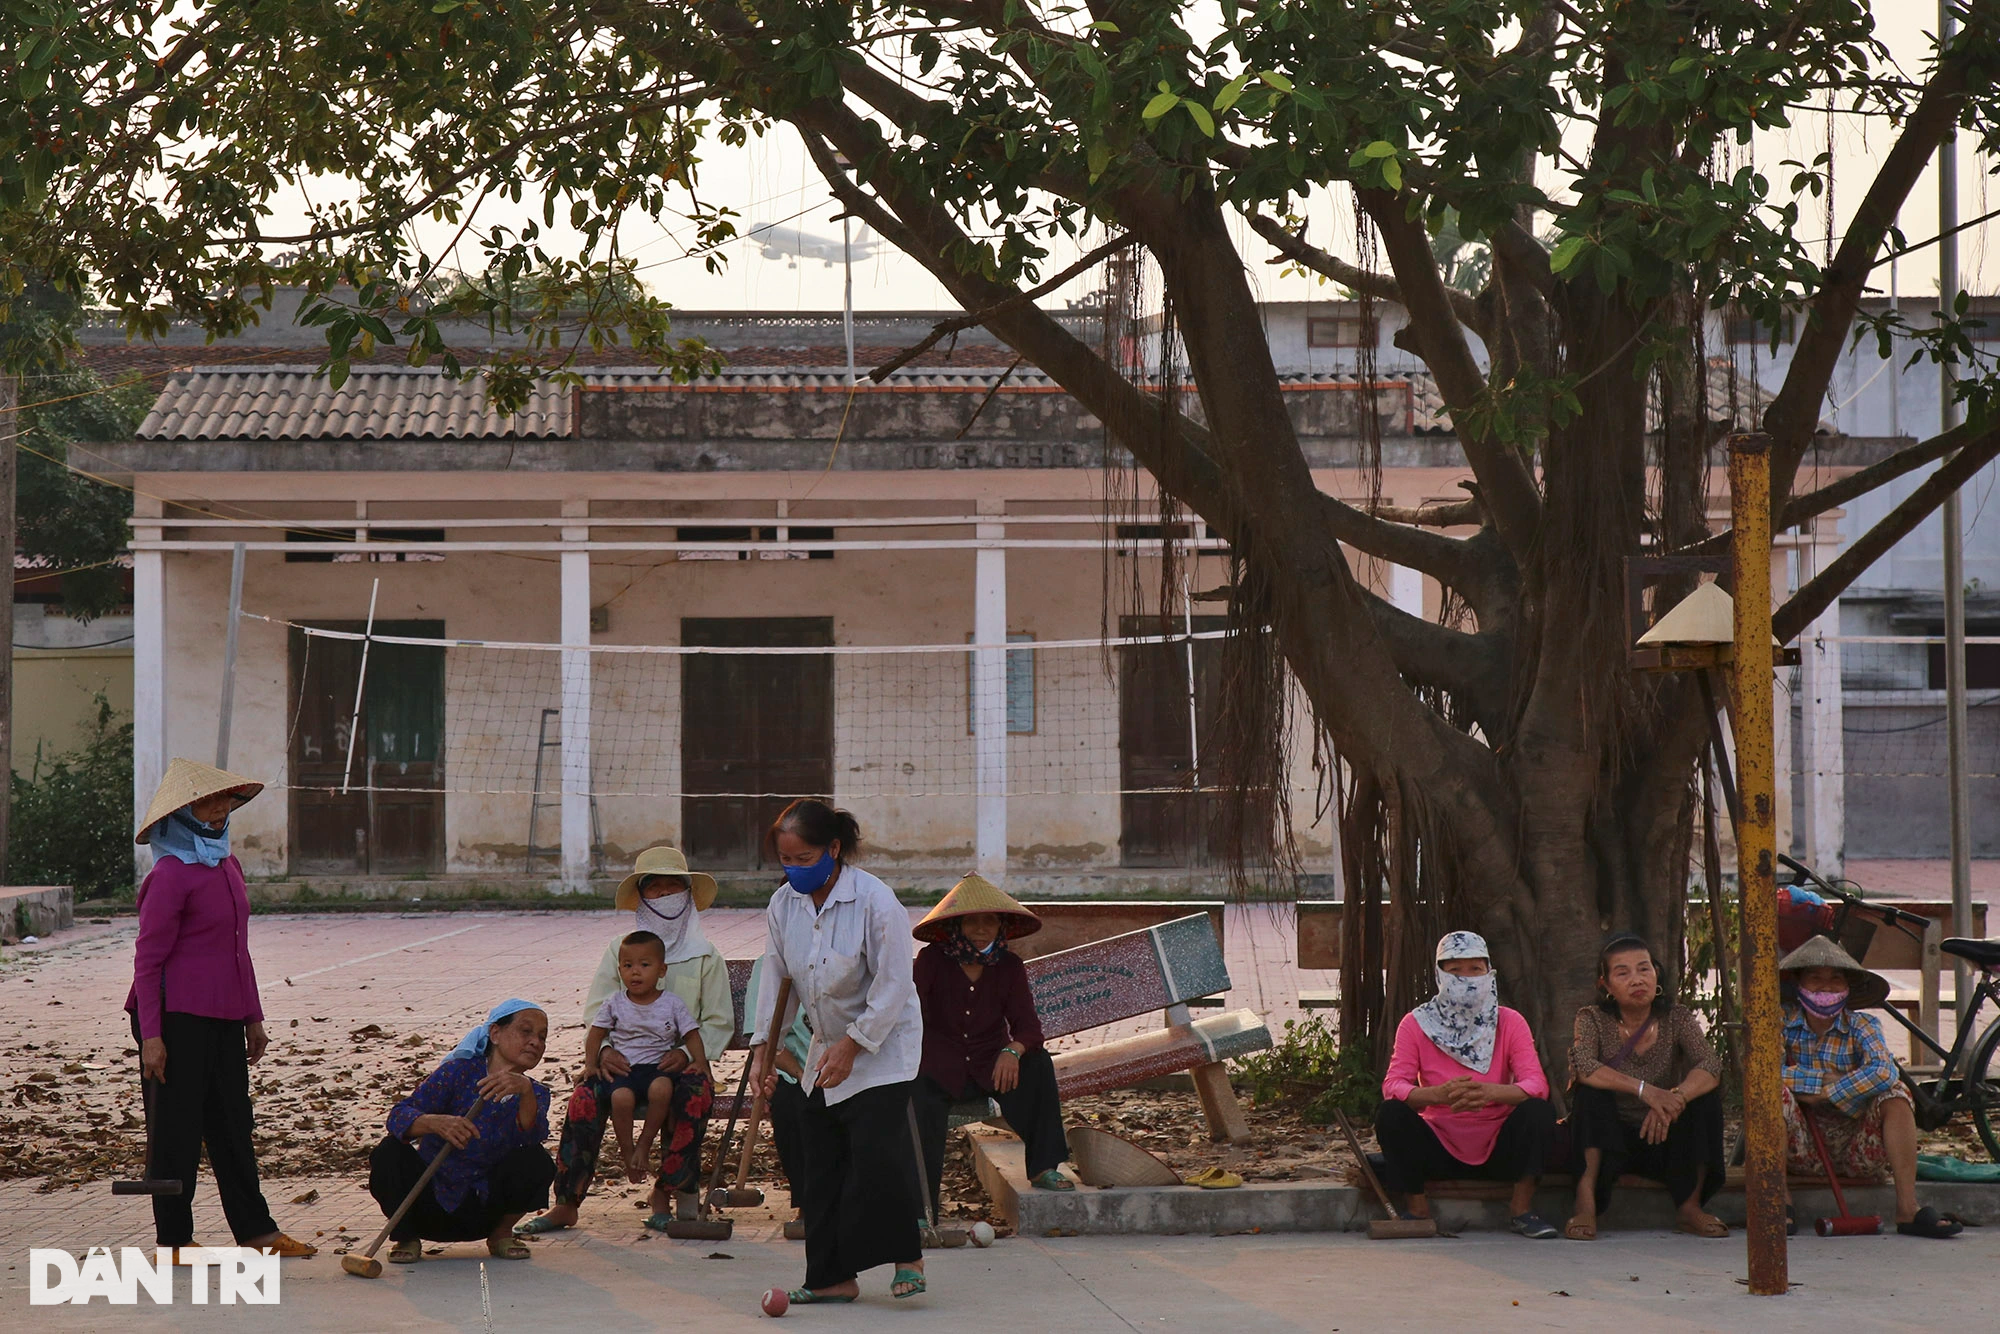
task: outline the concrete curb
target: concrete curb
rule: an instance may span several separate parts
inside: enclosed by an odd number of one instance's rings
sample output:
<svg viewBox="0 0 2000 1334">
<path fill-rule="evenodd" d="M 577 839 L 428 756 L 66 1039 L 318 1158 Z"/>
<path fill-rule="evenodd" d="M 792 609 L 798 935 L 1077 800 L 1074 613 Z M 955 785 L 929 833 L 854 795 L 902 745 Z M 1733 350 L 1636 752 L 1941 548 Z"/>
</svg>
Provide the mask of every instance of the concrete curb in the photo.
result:
<svg viewBox="0 0 2000 1334">
<path fill-rule="evenodd" d="M 1022 1235 L 1234 1234 L 1255 1232 L 1362 1231 L 1382 1213 L 1368 1193 L 1337 1181 L 1250 1183 L 1236 1189 L 1210 1190 L 1184 1186 L 1102 1189 L 1079 1185 L 1074 1192 L 1041 1191 L 1028 1185 L 1021 1141 L 1008 1134 L 972 1133 L 975 1166 L 998 1215 Z M 1919 1199 L 1984 1227 L 2000 1224 L 2000 1183 L 1919 1183 Z M 1615 1195 L 1612 1209 L 1599 1221 L 1602 1231 L 1667 1231 L 1674 1227 L 1674 1211 L 1663 1190 L 1626 1188 Z M 1509 1219 L 1505 1201 L 1433 1198 L 1433 1210 L 1445 1232 L 1504 1231 Z M 1883 1216 L 1886 1231 L 1893 1231 L 1894 1189 L 1883 1186 L 1847 1190 L 1850 1210 Z M 1812 1237 L 1810 1220 L 1836 1212 L 1831 1191 L 1823 1189 L 1794 1189 L 1802 1239 Z M 1572 1191 L 1551 1187 L 1537 1193 L 1536 1210 L 1560 1227 L 1570 1214 Z M 1740 1191 L 1724 1189 L 1711 1201 L 1710 1210 L 1734 1228 L 1744 1223 L 1744 1199 Z"/>
</svg>

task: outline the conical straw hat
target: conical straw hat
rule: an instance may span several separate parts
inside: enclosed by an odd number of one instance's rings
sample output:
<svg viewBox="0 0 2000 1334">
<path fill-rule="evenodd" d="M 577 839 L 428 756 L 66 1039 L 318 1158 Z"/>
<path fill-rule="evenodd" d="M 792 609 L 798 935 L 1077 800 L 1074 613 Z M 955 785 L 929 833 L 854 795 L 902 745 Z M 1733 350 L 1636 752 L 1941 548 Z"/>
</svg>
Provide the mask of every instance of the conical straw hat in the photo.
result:
<svg viewBox="0 0 2000 1334">
<path fill-rule="evenodd" d="M 962 879 L 913 930 L 913 937 L 926 942 L 938 940 L 945 930 L 945 923 L 954 918 L 983 913 L 999 914 L 1006 918 L 1005 933 L 1009 940 L 1020 939 L 1041 929 L 1040 919 L 1006 893 L 979 875 L 971 874 Z"/>
<path fill-rule="evenodd" d="M 203 798 L 225 792 L 234 793 L 238 808 L 263 791 L 263 783 L 199 762 L 184 758 L 175 758 L 170 763 L 135 834 L 135 844 L 147 844 L 150 840 L 150 832 L 157 823 L 175 811 Z"/>
<path fill-rule="evenodd" d="M 1892 988 L 1886 979 L 1862 966 L 1836 940 L 1818 933 L 1779 960 L 1778 967 L 1782 980 L 1789 982 L 1795 980 L 1782 975 L 1819 967 L 1835 968 L 1845 974 L 1849 983 L 1848 1009 L 1852 1010 L 1878 1008 L 1887 1001 Z"/>
<path fill-rule="evenodd" d="M 1733 599 L 1718 583 L 1708 582 L 1700 585 L 1637 639 L 1640 645 L 1697 644 L 1728 644 L 1734 641 Z M 1773 636 L 1773 644 L 1780 642 Z"/>
<path fill-rule="evenodd" d="M 1151 1152 L 1117 1135 L 1092 1127 L 1075 1126 L 1068 1129 L 1066 1135 L 1078 1176 L 1087 1186 L 1104 1188 L 1180 1185 L 1182 1181 L 1173 1168 Z"/>
<path fill-rule="evenodd" d="M 713 903 L 717 895 L 717 884 L 713 877 L 705 873 L 690 871 L 683 853 L 677 848 L 662 846 L 643 850 L 636 860 L 632 872 L 622 880 L 616 891 L 614 903 L 617 910 L 632 911 L 638 907 L 641 882 L 649 876 L 685 876 L 690 882 L 690 891 L 696 911 L 706 911 Z"/>
</svg>

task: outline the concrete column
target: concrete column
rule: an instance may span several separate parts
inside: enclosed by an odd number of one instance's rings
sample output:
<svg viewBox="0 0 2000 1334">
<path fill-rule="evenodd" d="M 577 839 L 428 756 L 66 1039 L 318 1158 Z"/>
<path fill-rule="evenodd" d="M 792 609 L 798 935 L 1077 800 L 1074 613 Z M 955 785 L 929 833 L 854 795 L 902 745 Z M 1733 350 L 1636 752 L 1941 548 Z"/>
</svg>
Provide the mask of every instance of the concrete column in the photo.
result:
<svg viewBox="0 0 2000 1334">
<path fill-rule="evenodd" d="M 1424 576 L 1421 571 L 1398 565 L 1390 564 L 1389 569 L 1389 599 L 1397 608 L 1420 618 L 1425 617 L 1424 594 Z"/>
<path fill-rule="evenodd" d="M 143 817 L 167 765 L 165 654 L 164 646 L 165 600 L 163 553 L 156 551 L 134 552 L 133 626 L 134 716 L 134 826 Z M 161 501 L 141 495 L 135 497 L 135 519 L 158 518 L 162 513 Z M 134 526 L 134 542 L 161 540 L 162 528 L 142 523 Z M 150 868 L 153 856 L 146 846 L 136 848 L 137 871 L 142 877 Z"/>
<path fill-rule="evenodd" d="M 971 685 L 973 700 L 977 802 L 975 856 L 978 873 L 997 883 L 1004 878 L 1007 861 L 1007 683 L 1006 676 L 1007 602 L 1005 549 L 980 547 L 975 554 L 974 622 Z M 978 523 L 975 534 L 979 540 L 1000 540 L 1007 534 L 1004 523 Z M 979 501 L 979 514 L 1004 514 L 1004 501 Z"/>
<path fill-rule="evenodd" d="M 591 764 L 591 702 L 590 562 L 588 551 L 563 551 L 560 560 L 561 685 L 562 780 L 561 785 L 561 881 L 565 892 L 587 892 L 592 860 L 592 834 L 590 814 Z M 564 542 L 583 542 L 589 540 L 590 526 L 582 524 L 562 527 Z M 564 501 L 562 518 L 588 518 L 589 501 Z"/>
<path fill-rule="evenodd" d="M 1839 604 L 1837 600 L 1808 629 L 1801 642 L 1801 768 L 1803 783 L 1804 848 L 1807 862 L 1829 880 L 1841 876 L 1844 864 L 1844 786 L 1845 780 Z M 1804 585 L 1837 551 L 1837 525 L 1832 518 L 1823 518 L 1799 549 L 1799 584 Z"/>
</svg>

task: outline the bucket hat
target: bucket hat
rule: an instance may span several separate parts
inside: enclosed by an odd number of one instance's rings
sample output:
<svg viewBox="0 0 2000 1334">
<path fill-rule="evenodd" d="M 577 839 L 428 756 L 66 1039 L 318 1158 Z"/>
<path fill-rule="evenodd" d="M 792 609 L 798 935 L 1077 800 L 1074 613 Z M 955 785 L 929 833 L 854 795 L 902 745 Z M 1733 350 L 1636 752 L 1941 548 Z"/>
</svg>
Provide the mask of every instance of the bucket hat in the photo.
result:
<svg viewBox="0 0 2000 1334">
<path fill-rule="evenodd" d="M 643 850 L 635 861 L 632 872 L 620 882 L 615 895 L 615 908 L 627 911 L 636 909 L 640 899 L 640 884 L 648 876 L 674 876 L 687 878 L 690 882 L 690 892 L 697 911 L 704 911 L 711 906 L 717 896 L 717 884 L 711 875 L 689 870 L 684 854 L 677 848 L 662 846 Z"/>
</svg>

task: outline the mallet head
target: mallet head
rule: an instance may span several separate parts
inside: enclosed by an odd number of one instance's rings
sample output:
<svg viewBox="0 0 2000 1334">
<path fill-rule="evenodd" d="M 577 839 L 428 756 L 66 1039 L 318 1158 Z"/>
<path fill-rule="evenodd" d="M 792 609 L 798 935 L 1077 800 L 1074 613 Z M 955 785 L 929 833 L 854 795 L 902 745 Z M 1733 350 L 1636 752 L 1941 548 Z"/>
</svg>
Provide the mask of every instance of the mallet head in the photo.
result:
<svg viewBox="0 0 2000 1334">
<path fill-rule="evenodd" d="M 349 1255 L 342 1258 L 341 1265 L 348 1274 L 370 1279 L 378 1278 L 383 1271 L 382 1262 L 372 1256 Z"/>
</svg>

